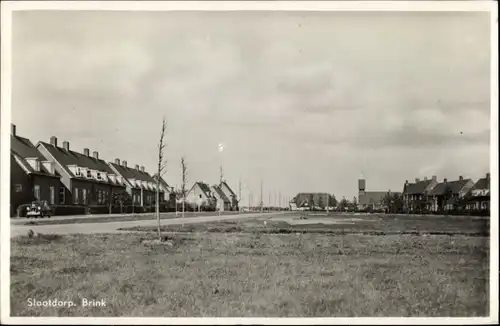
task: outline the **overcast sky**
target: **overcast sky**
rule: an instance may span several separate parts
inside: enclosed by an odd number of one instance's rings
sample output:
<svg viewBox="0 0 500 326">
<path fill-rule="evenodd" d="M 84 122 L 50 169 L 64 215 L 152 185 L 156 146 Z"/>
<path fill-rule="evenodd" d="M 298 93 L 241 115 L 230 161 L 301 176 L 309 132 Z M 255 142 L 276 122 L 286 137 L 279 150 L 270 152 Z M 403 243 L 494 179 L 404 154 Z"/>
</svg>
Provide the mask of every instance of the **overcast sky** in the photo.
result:
<svg viewBox="0 0 500 326">
<path fill-rule="evenodd" d="M 331 192 L 338 198 L 357 196 L 357 179 L 363 172 L 369 190 L 401 191 L 404 181 L 423 176 L 454 179 L 461 175 L 476 180 L 489 171 L 490 99 L 489 18 L 487 13 L 309 12 L 14 12 L 13 17 L 13 67 L 12 118 L 19 133 L 35 142 L 57 136 L 60 142 L 68 139 L 71 149 L 82 152 L 85 147 L 99 151 L 101 159 L 126 159 L 129 165 L 144 165 L 149 172 L 154 172 L 162 115 L 168 119 L 167 143 L 168 171 L 165 178 L 172 184 L 180 184 L 180 156 L 186 156 L 189 181 L 218 182 L 219 166 L 223 163 L 225 178 L 236 191 L 241 177 L 243 197 L 251 189 L 256 203 L 260 192 L 260 180 L 264 179 L 264 201 L 268 200 L 268 192 L 281 190 L 282 196 L 291 196 L 300 191 Z M 225 145 L 223 153 L 218 151 L 219 142 Z"/>
</svg>

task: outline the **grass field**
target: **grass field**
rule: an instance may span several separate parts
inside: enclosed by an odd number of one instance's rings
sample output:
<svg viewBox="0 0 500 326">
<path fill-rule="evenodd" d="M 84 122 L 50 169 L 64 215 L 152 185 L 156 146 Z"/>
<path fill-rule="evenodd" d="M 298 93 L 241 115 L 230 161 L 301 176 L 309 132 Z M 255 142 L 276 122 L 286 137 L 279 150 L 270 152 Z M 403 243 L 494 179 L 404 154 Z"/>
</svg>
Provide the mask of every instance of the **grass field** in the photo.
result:
<svg viewBox="0 0 500 326">
<path fill-rule="evenodd" d="M 209 232 L 268 233 L 303 233 L 385 235 L 397 234 L 418 235 L 457 235 L 480 236 L 489 236 L 489 218 L 477 218 L 442 216 L 437 217 L 419 216 L 408 216 L 404 217 L 384 214 L 365 216 L 347 216 L 337 215 L 316 217 L 310 216 L 310 220 L 305 220 L 306 224 L 295 224 L 291 223 L 304 214 L 290 214 L 286 215 L 271 216 L 257 219 L 244 219 L 236 221 L 225 221 L 221 223 L 174 225 L 162 226 L 162 231 L 169 232 Z M 140 227 L 124 228 L 122 230 L 152 232 L 156 232 L 156 226 L 152 227 Z M 328 225 L 328 221 L 336 223 Z"/>
<path fill-rule="evenodd" d="M 446 235 L 387 234 L 383 235 L 320 233 L 313 231 L 320 226 L 288 226 L 281 222 L 263 227 L 262 220 L 251 220 L 243 223 L 235 222 L 169 227 L 164 234 L 172 239 L 173 246 L 148 246 L 142 240 L 156 238 L 152 232 L 104 235 L 43 236 L 39 238 L 18 237 L 11 240 L 11 315 L 16 316 L 63 316 L 244 317 L 281 317 L 440 316 L 488 316 L 489 237 L 461 235 L 453 229 Z M 27 298 L 73 300 L 78 306 L 70 308 L 28 307 Z M 79 305 L 81 298 L 106 300 L 107 307 L 84 308 Z M 287 229 L 294 228 L 293 233 L 270 234 L 265 228 Z M 323 225 L 333 232 L 338 225 Z M 307 233 L 297 232 L 300 227 Z"/>
</svg>

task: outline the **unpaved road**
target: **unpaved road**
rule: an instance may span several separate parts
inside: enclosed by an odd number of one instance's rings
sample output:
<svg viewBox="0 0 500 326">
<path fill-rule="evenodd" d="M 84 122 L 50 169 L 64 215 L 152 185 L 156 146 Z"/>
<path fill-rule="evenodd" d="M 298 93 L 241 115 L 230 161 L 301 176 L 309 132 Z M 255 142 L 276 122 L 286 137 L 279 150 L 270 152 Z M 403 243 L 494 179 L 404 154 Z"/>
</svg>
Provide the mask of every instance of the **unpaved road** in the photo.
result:
<svg viewBox="0 0 500 326">
<path fill-rule="evenodd" d="M 42 225 L 21 225 L 11 224 L 10 233 L 10 237 L 22 235 L 26 235 L 29 229 L 44 234 L 73 234 L 114 233 L 129 232 L 127 231 L 120 231 L 117 229 L 139 226 L 157 226 L 157 220 L 139 220 L 137 221 L 122 221 L 102 223 L 86 223 L 64 224 Z M 216 215 L 167 219 L 161 219 L 161 225 L 190 224 L 194 223 L 213 222 L 228 220 L 235 220 L 247 218 L 269 217 L 279 214 L 287 214 L 283 212 L 274 212 L 270 213 L 252 213 L 228 215 Z"/>
</svg>

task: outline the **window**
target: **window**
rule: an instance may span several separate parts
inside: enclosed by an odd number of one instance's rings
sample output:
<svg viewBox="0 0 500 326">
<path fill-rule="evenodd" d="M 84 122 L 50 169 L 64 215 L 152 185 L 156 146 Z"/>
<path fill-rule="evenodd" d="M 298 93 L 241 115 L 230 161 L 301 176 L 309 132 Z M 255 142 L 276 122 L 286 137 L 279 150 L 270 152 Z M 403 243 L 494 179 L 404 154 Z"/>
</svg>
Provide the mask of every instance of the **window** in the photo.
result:
<svg viewBox="0 0 500 326">
<path fill-rule="evenodd" d="M 18 192 L 22 192 L 22 184 L 15 184 L 15 192 L 20 193 Z"/>
<path fill-rule="evenodd" d="M 40 186 L 38 185 L 34 185 L 34 197 L 38 200 L 40 200 Z"/>
<path fill-rule="evenodd" d="M 101 173 L 99 172 L 97 172 L 97 179 L 99 180 L 103 179 L 101 177 Z"/>
<path fill-rule="evenodd" d="M 55 188 L 52 186 L 49 187 L 50 193 L 50 204 L 53 205 L 55 204 Z"/>
<path fill-rule="evenodd" d="M 87 174 L 86 172 L 87 178 L 91 178 L 91 172 L 88 168 L 87 170 Z"/>
<path fill-rule="evenodd" d="M 76 173 L 77 176 L 81 176 L 81 169 L 79 168 L 77 168 Z"/>
<path fill-rule="evenodd" d="M 87 189 L 82 189 L 82 196 L 83 204 L 87 204 Z"/>
<path fill-rule="evenodd" d="M 74 204 L 78 204 L 79 202 L 79 189 L 75 187 L 74 190 Z"/>
<path fill-rule="evenodd" d="M 60 187 L 59 192 L 59 200 L 60 204 L 65 204 L 65 189 L 64 187 Z"/>
</svg>

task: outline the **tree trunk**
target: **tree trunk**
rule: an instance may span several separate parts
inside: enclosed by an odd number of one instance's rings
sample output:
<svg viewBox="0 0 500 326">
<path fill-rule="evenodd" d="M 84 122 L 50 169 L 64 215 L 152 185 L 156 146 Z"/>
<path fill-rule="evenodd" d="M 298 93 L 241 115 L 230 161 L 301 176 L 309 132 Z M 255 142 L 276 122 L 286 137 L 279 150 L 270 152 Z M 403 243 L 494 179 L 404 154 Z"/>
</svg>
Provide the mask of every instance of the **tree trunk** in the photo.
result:
<svg viewBox="0 0 500 326">
<path fill-rule="evenodd" d="M 158 174 L 157 186 L 156 193 L 156 211 L 157 225 L 159 241 L 161 242 L 161 236 L 160 219 L 160 215 L 159 198 L 160 198 L 159 194 L 160 182 L 159 183 L 160 178 L 159 175 L 161 174 Z"/>
<path fill-rule="evenodd" d="M 185 197 L 183 198 L 182 207 L 182 216 L 184 219 L 185 213 Z"/>
</svg>

